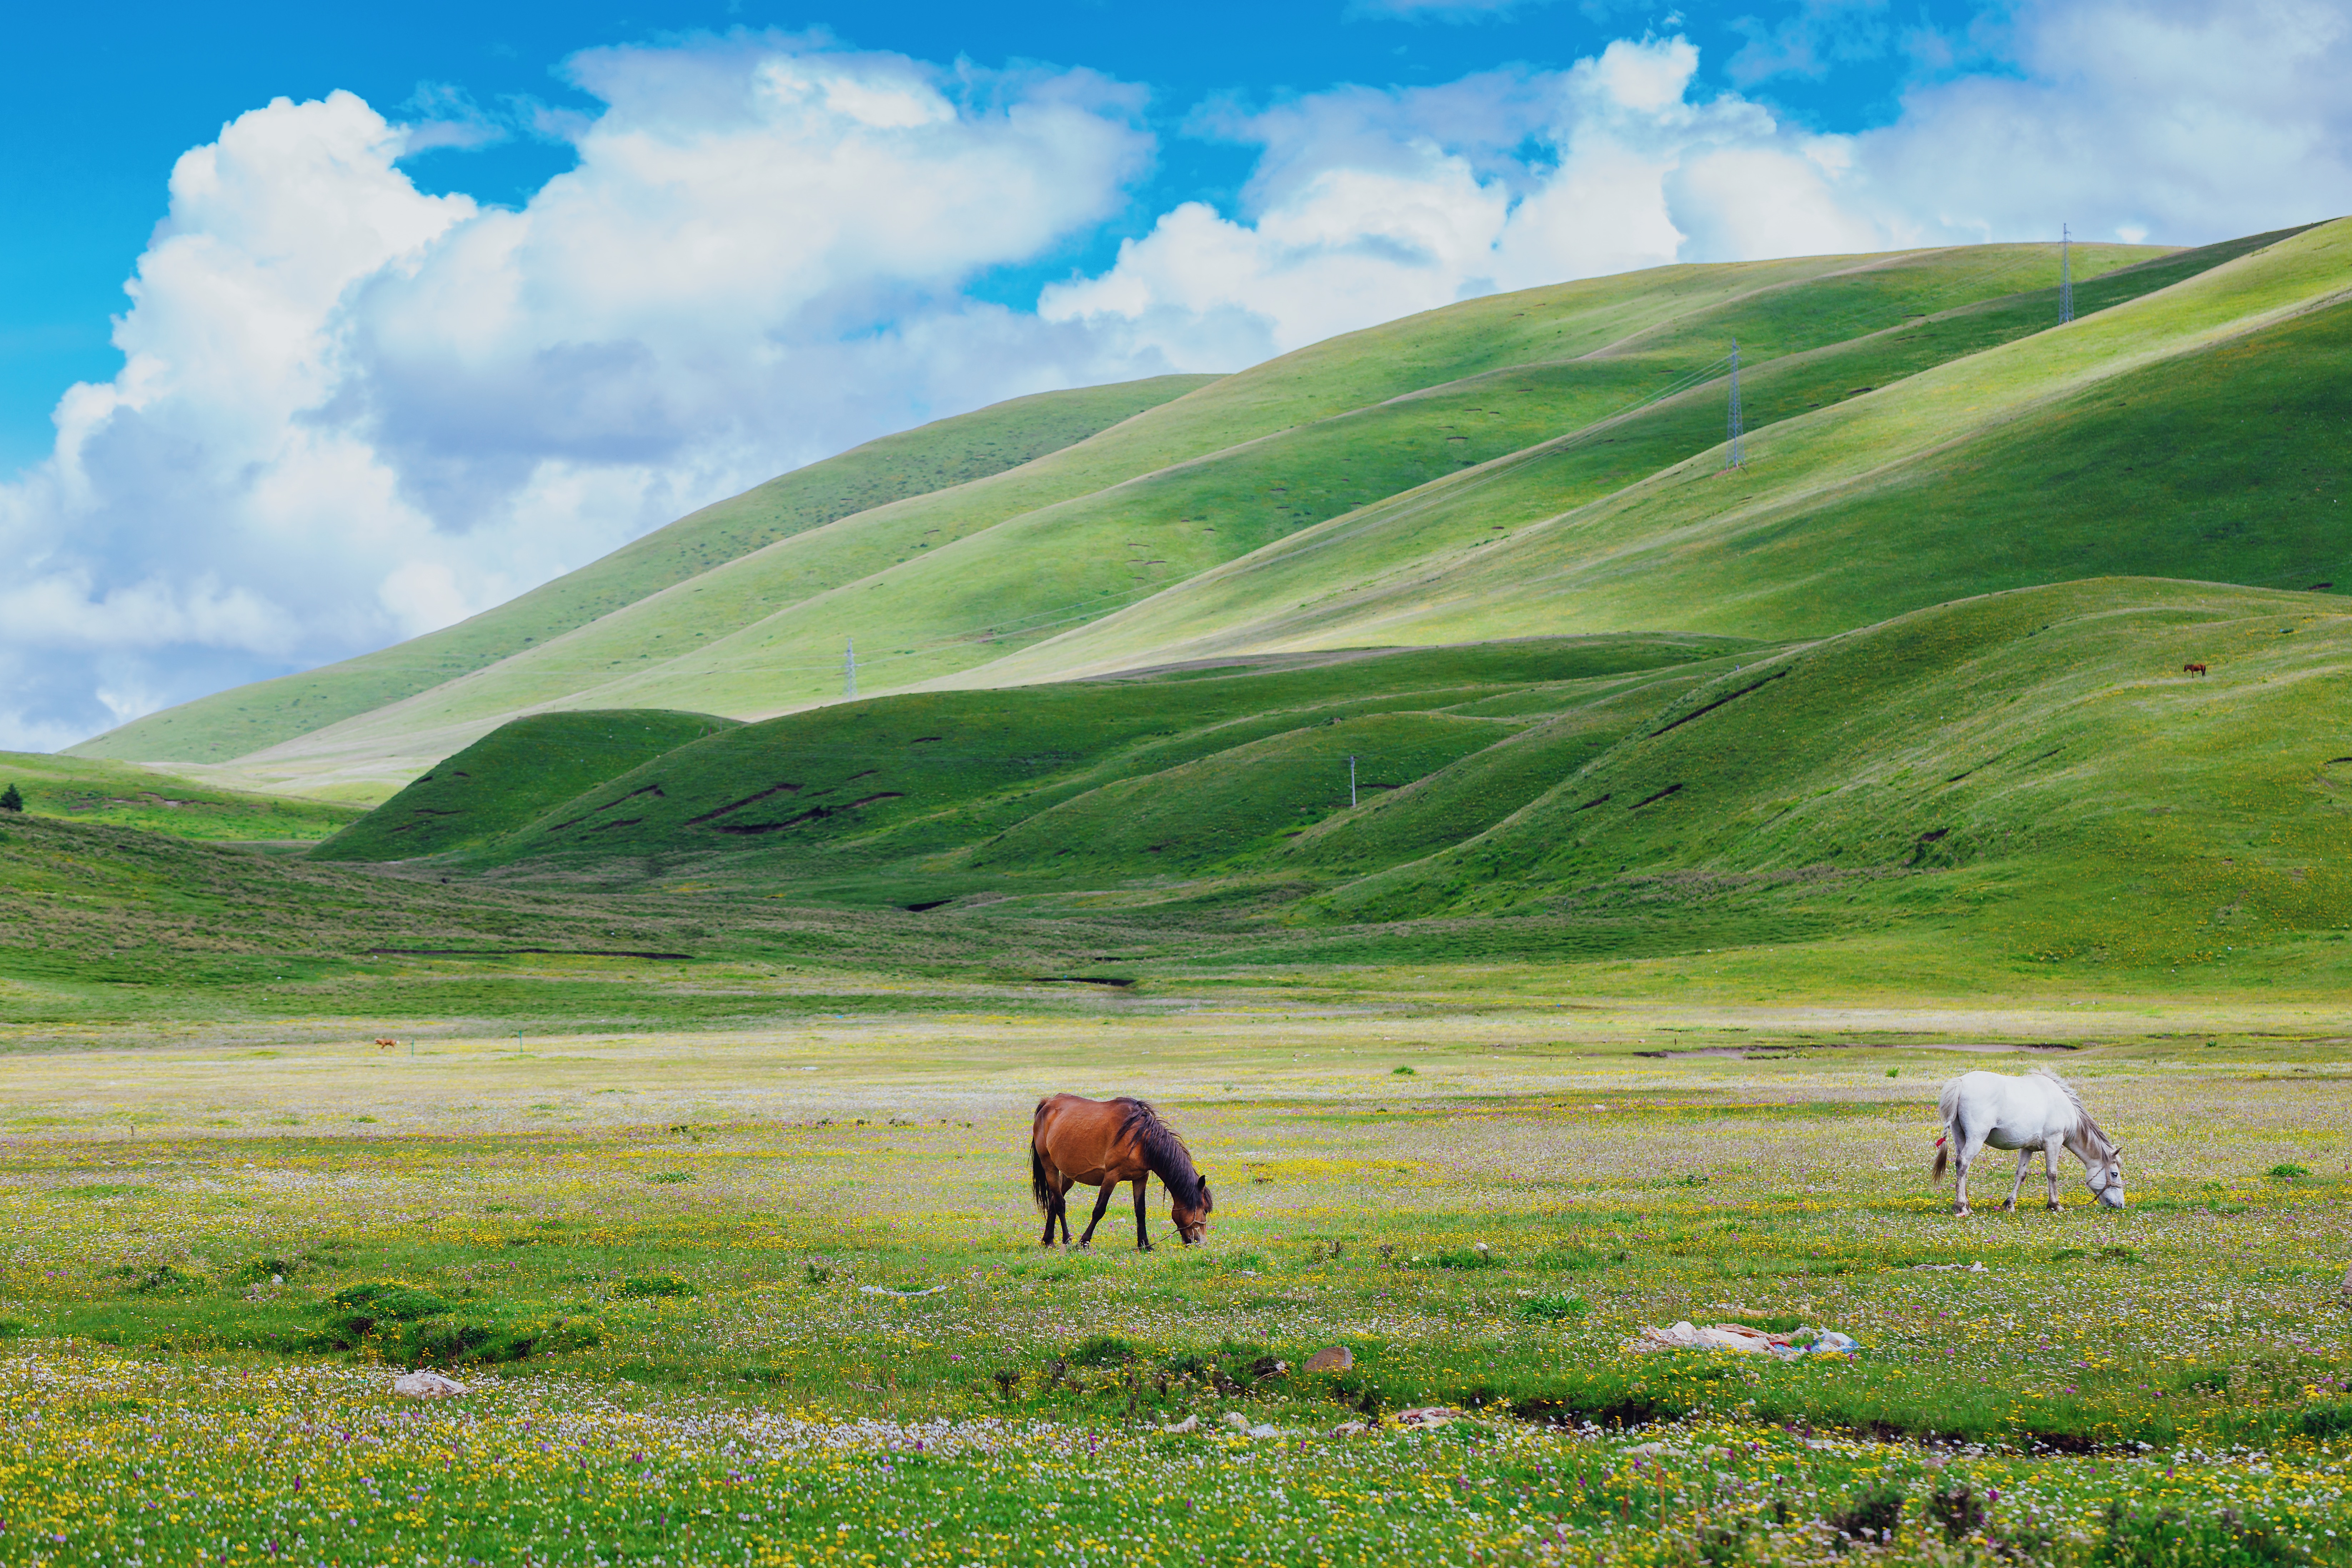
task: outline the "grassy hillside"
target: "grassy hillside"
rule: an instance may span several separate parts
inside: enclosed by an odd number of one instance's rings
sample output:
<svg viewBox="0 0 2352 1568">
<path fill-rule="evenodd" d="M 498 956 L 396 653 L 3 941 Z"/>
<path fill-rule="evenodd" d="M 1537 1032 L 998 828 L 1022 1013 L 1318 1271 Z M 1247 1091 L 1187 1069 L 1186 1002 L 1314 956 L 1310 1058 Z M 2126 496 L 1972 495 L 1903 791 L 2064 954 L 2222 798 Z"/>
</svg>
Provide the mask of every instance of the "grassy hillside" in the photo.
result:
<svg viewBox="0 0 2352 1568">
<path fill-rule="evenodd" d="M 713 735 L 619 776 L 464 859 L 535 875 L 764 882 L 839 900 L 922 905 L 981 895 L 1047 908 L 1112 894 L 1132 910 L 1221 903 L 1237 911 L 1309 894 L 1303 913 L 1355 929 L 1330 952 L 1304 933 L 1239 950 L 1269 963 L 1304 941 L 1325 960 L 1395 952 L 1362 922 L 1466 921 L 1561 956 L 1760 948 L 1884 936 L 1993 951 L 1999 963 L 2225 967 L 2241 946 L 2331 939 L 2347 925 L 2352 753 L 2352 619 L 2331 596 L 2144 579 L 2104 579 L 1973 597 L 1791 649 L 1570 639 L 1384 655 L 1302 669 L 1169 671 L 1150 679 L 895 697 L 809 711 Z M 1360 805 L 1346 803 L 1349 756 L 1358 757 Z"/>
<path fill-rule="evenodd" d="M 227 789 L 199 780 L 121 763 L 47 754 L 0 752 L 0 791 L 14 784 L 24 800 L 26 816 L 114 826 L 192 839 L 293 841 L 324 839 L 361 819 L 365 808 L 347 804 Z M 14 819 L 0 814 L 0 828 Z"/>
<path fill-rule="evenodd" d="M 1013 468 L 1217 379 L 1184 374 L 1024 397 L 878 439 L 701 509 L 582 568 L 457 626 L 352 660 L 208 697 L 142 718 L 70 749 L 75 754 L 148 761 L 219 762 L 262 749 L 399 700 L 520 652 L 748 552 L 856 512 Z"/>
<path fill-rule="evenodd" d="M 1473 840 L 1340 889 L 1319 906 L 1339 920 L 1543 914 L 1573 918 L 1588 948 L 1779 942 L 1830 931 L 1937 926 L 2022 965 L 2058 961 L 2147 972 L 2230 963 L 2253 948 L 2345 940 L 2352 913 L 2352 616 L 2333 597 L 2139 579 L 2106 579 L 1969 598 L 1753 662 L 1692 689 L 1536 802 Z"/>
<path fill-rule="evenodd" d="M 640 710 L 625 712 L 572 712 L 532 716 L 513 721 L 439 764 L 373 812 L 311 852 L 314 859 L 362 861 L 414 858 L 478 846 L 525 826 L 550 809 L 616 775 L 698 739 L 735 727 L 735 721 L 706 715 Z"/>
<path fill-rule="evenodd" d="M 987 683 L 1118 667 L 1146 647 L 1160 658 L 1496 635 L 1675 626 L 1765 637 L 1822 636 L 1969 592 L 2105 573 L 2139 573 L 2299 587 L 2351 574 L 2341 502 L 2352 377 L 2313 371 L 2340 362 L 2352 274 L 2352 223 L 2337 223 L 2248 252 L 2243 245 L 2179 258 L 2136 276 L 2169 286 L 2116 300 L 2134 274 L 2116 274 L 2082 292 L 2105 307 L 2061 331 L 2032 331 L 2047 301 L 1996 301 L 1762 365 L 1743 376 L 1751 429 L 1745 468 L 1723 471 L 1721 387 L 1710 387 L 1308 530 L 1117 616 L 959 678 Z"/>
<path fill-rule="evenodd" d="M 980 868 L 1042 869 L 1066 876 L 1092 871 L 1129 878 L 1146 866 L 1156 871 L 1213 866 L 1296 835 L 1351 805 L 1350 795 L 1369 795 L 1406 787 L 1470 753 L 1485 751 L 1525 726 L 1522 721 L 1468 718 L 1444 712 L 1355 713 L 1297 728 L 1155 772 L 1107 784 L 1030 817 L 986 846 L 972 860 Z"/>
<path fill-rule="evenodd" d="M 1175 784 L 1176 809 L 1250 841 L 1346 805 L 1346 755 L 1356 751 L 1366 795 L 1405 784 L 1472 749 L 1504 740 L 1532 721 L 1532 715 L 1447 717 L 1440 710 L 1509 698 L 1532 707 L 1570 703 L 1593 681 L 1622 682 L 1630 671 L 1663 672 L 1744 646 L 1719 639 L 1612 637 L 1551 639 L 1370 655 L 1304 668 L 1174 671 L 1139 679 L 1011 690 L 907 695 L 811 710 L 720 732 L 656 759 L 542 815 L 530 826 L 462 858 L 471 866 L 555 862 L 616 868 L 625 879 L 712 873 L 864 879 L 846 897 L 894 900 L 903 881 L 963 888 L 988 881 L 992 869 L 1150 875 L 1167 867 L 1145 844 L 1094 844 L 1068 868 L 1051 864 L 1066 801 L 1089 840 L 1122 813 L 1105 787 L 1156 775 Z M 1188 828 L 1176 858 L 1192 866 L 1232 854 L 1239 839 L 1214 852 Z M 1012 847 L 1018 836 L 1045 832 L 1050 843 L 1040 863 Z"/>
<path fill-rule="evenodd" d="M 2332 996 L 2352 981 L 2352 617 L 2333 596 L 2178 582 L 2105 579 L 1969 598 L 1812 644 L 1777 649 L 1687 639 L 1559 639 L 990 691 L 907 694 L 719 731 L 605 783 L 505 837 L 391 876 L 39 815 L 0 823 L 0 895 L 18 915 L 0 935 L 0 1023 L 164 1017 L 198 997 L 208 1016 L 407 1016 L 736 1022 L 798 1014 L 877 983 L 917 1006 L 927 987 L 1108 971 L 1150 986 L 1289 984 L 1342 994 L 1360 965 L 1403 985 L 1496 964 L 1564 996 L 1689 984 L 1801 1002 L 1861 992 L 2271 990 Z M 481 823 L 527 814 L 544 799 L 527 731 L 476 753 L 502 763 L 462 796 Z M 1397 784 L 1347 808 L 1339 763 L 1353 752 L 1367 782 Z"/>
<path fill-rule="evenodd" d="M 844 644 L 858 639 L 866 687 L 900 687 L 970 668 L 1349 510 L 1603 417 L 1707 367 L 1738 334 L 1755 362 L 2054 280 L 2055 258 L 2045 247 L 2011 247 L 1716 268 L 1675 268 L 1469 302 L 1315 346 L 1223 380 L 1048 458 L 982 482 L 879 508 L 784 540 L 480 672 L 253 759 L 257 766 L 328 771 L 369 755 L 438 756 L 535 706 L 659 706 L 758 716 L 838 693 Z M 2157 253 L 2108 247 L 2080 257 L 2085 275 L 2123 268 Z M 2037 323 L 2055 310 L 2052 296 L 2025 311 Z M 1477 378 L 1515 374 L 1507 388 Z"/>
<path fill-rule="evenodd" d="M 1444 378 L 1410 385 L 1397 366 L 1426 373 L 1412 358 L 1383 359 L 1382 398 L 1326 412 L 1333 382 L 1360 395 L 1360 362 L 1392 353 L 1391 329 L 1346 337 L 1243 374 L 1037 468 L 1087 472 L 1088 490 L 1059 498 L 1031 490 L 1018 514 L 971 510 L 1013 480 L 914 502 L 890 520 L 865 517 L 736 563 L 723 575 L 679 590 L 679 604 L 647 603 L 572 640 L 381 719 L 402 726 L 484 716 L 545 700 L 589 675 L 597 700 L 635 705 L 691 691 L 695 706 L 749 714 L 837 693 L 842 647 L 859 638 L 871 684 L 898 688 L 963 669 L 1177 586 L 1200 574 L 1336 517 L 1601 420 L 1719 360 L 1735 336 L 1757 363 L 2013 289 L 2048 265 L 2038 247 L 1997 248 L 1820 262 L 1805 272 L 1695 297 L 1681 291 L 1679 271 L 1481 300 L 1418 319 L 1423 333 L 1475 337 L 1505 310 L 1522 322 L 1565 317 L 1583 329 L 1570 353 L 1551 334 L 1520 332 L 1442 363 Z M 1181 422 L 1214 435 L 1220 448 L 1148 470 L 1105 468 L 1103 460 Z M 1675 309 L 1654 308 L 1631 333 L 1601 341 L 1584 321 L 1637 287 L 1664 290 Z M 685 598 L 755 590 L 768 613 L 730 634 Z M 1615 479 L 1621 484 L 1719 439 L 1719 430 L 1640 457 Z M 1906 369 L 1996 340 L 1998 329 L 1935 339 Z M 1286 427 L 1264 431 L 1268 383 L 1283 388 L 1294 405 Z M 2046 299 L 2003 324 L 2012 335 L 2046 322 L 2054 302 Z M 1127 663 L 1153 657 L 1148 645 L 1126 646 Z M 2102 257 L 2110 266 L 2145 252 Z"/>
</svg>

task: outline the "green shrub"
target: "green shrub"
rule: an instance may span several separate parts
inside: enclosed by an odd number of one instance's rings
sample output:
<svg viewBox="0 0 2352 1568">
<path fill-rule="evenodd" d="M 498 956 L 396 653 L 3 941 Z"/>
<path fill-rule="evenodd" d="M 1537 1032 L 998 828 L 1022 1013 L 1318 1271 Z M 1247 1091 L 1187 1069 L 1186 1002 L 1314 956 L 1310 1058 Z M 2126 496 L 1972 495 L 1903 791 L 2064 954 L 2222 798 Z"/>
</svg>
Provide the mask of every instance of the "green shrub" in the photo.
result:
<svg viewBox="0 0 2352 1568">
<path fill-rule="evenodd" d="M 1519 1309 L 1520 1316 L 1533 1320 L 1556 1321 L 1582 1316 L 1590 1310 L 1589 1303 L 1580 1295 L 1538 1295 L 1523 1302 Z"/>
<path fill-rule="evenodd" d="M 1416 1076 L 1415 1069 L 1410 1066 L 1398 1066 L 1392 1069 L 1392 1076 Z"/>
<path fill-rule="evenodd" d="M 410 1363 L 436 1362 L 444 1364 L 507 1363 L 595 1345 L 601 1339 L 601 1327 L 593 1321 L 525 1319 L 500 1322 L 427 1322 L 410 1325 L 387 1344 L 387 1351 L 398 1351 L 398 1358 Z"/>
<path fill-rule="evenodd" d="M 2273 1179 L 2288 1181 L 2308 1178 L 2312 1173 L 2309 1169 L 2298 1163 L 2282 1163 L 2270 1168 L 2266 1173 Z"/>
<path fill-rule="evenodd" d="M 326 1318 L 318 1338 L 320 1348 L 355 1349 L 372 1336 L 382 1336 L 388 1331 L 396 1331 L 399 1326 L 447 1313 L 452 1304 L 417 1287 L 396 1281 L 378 1281 L 353 1286 L 333 1295 L 325 1305 Z"/>
<path fill-rule="evenodd" d="M 25 808 L 24 799 L 16 784 L 10 783 L 4 791 L 0 791 L 0 810 L 14 813 L 22 813 Z"/>
<path fill-rule="evenodd" d="M 350 1287 L 324 1303 L 325 1322 L 307 1348 L 355 1350 L 371 1342 L 385 1358 L 407 1364 L 437 1363 L 446 1365 L 520 1361 L 530 1356 L 592 1346 L 601 1340 L 601 1327 L 593 1321 L 486 1315 L 453 1321 L 454 1304 L 431 1292 L 402 1281 L 378 1281 Z"/>
<path fill-rule="evenodd" d="M 696 1288 L 675 1273 L 627 1277 L 622 1282 L 616 1293 L 625 1298 L 684 1297 L 699 1294 Z"/>
<path fill-rule="evenodd" d="M 674 1171 L 651 1173 L 645 1178 L 647 1183 L 658 1184 L 672 1184 L 696 1182 L 698 1178 L 693 1173 Z"/>
</svg>

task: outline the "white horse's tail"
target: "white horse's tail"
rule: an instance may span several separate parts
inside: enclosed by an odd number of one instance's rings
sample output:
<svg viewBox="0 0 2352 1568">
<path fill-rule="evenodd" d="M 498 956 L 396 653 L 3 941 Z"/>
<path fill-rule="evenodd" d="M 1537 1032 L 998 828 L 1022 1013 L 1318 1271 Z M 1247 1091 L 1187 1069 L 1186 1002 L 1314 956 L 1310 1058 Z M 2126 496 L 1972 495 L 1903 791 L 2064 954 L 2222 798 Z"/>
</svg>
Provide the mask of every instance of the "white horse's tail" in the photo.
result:
<svg viewBox="0 0 2352 1568">
<path fill-rule="evenodd" d="M 1939 1095 L 1938 1109 L 1945 1132 L 1937 1142 L 1937 1151 L 1931 1173 L 1931 1183 L 1940 1183 L 1946 1172 L 1951 1153 L 1949 1143 L 1955 1133 L 1955 1120 L 1961 1081 L 1956 1078 L 1948 1082 Z"/>
</svg>

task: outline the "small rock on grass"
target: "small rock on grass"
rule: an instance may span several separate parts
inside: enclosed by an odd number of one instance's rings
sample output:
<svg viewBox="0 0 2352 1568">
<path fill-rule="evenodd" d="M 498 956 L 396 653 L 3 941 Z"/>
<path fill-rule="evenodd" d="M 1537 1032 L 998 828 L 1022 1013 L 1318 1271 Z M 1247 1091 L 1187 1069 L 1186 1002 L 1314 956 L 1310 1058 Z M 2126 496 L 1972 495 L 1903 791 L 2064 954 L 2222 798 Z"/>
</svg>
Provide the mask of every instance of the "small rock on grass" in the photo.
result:
<svg viewBox="0 0 2352 1568">
<path fill-rule="evenodd" d="M 1159 1428 L 1165 1435 L 1184 1435 L 1197 1431 L 1201 1424 L 1198 1415 L 1189 1415 L 1182 1421 Z"/>
<path fill-rule="evenodd" d="M 399 1395 L 415 1398 L 436 1398 L 469 1393 L 469 1385 L 427 1369 L 396 1374 L 392 1383 L 392 1392 Z"/>
<path fill-rule="evenodd" d="M 1335 1345 L 1317 1352 L 1306 1361 L 1303 1370 L 1309 1373 L 1343 1373 L 1351 1369 L 1353 1363 L 1352 1352 L 1345 1345 Z"/>
</svg>

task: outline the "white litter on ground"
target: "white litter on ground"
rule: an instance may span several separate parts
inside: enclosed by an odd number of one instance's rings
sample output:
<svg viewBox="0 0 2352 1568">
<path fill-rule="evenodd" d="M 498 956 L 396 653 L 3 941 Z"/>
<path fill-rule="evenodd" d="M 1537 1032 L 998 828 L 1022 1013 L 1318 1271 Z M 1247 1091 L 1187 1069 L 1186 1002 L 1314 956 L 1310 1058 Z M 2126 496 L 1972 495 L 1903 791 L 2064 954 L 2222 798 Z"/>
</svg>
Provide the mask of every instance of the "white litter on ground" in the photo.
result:
<svg viewBox="0 0 2352 1568">
<path fill-rule="evenodd" d="M 901 1290 L 873 1285 L 858 1286 L 860 1293 L 906 1300 L 918 1299 L 943 1292 L 949 1288 L 945 1283 L 919 1290 Z"/>
</svg>

